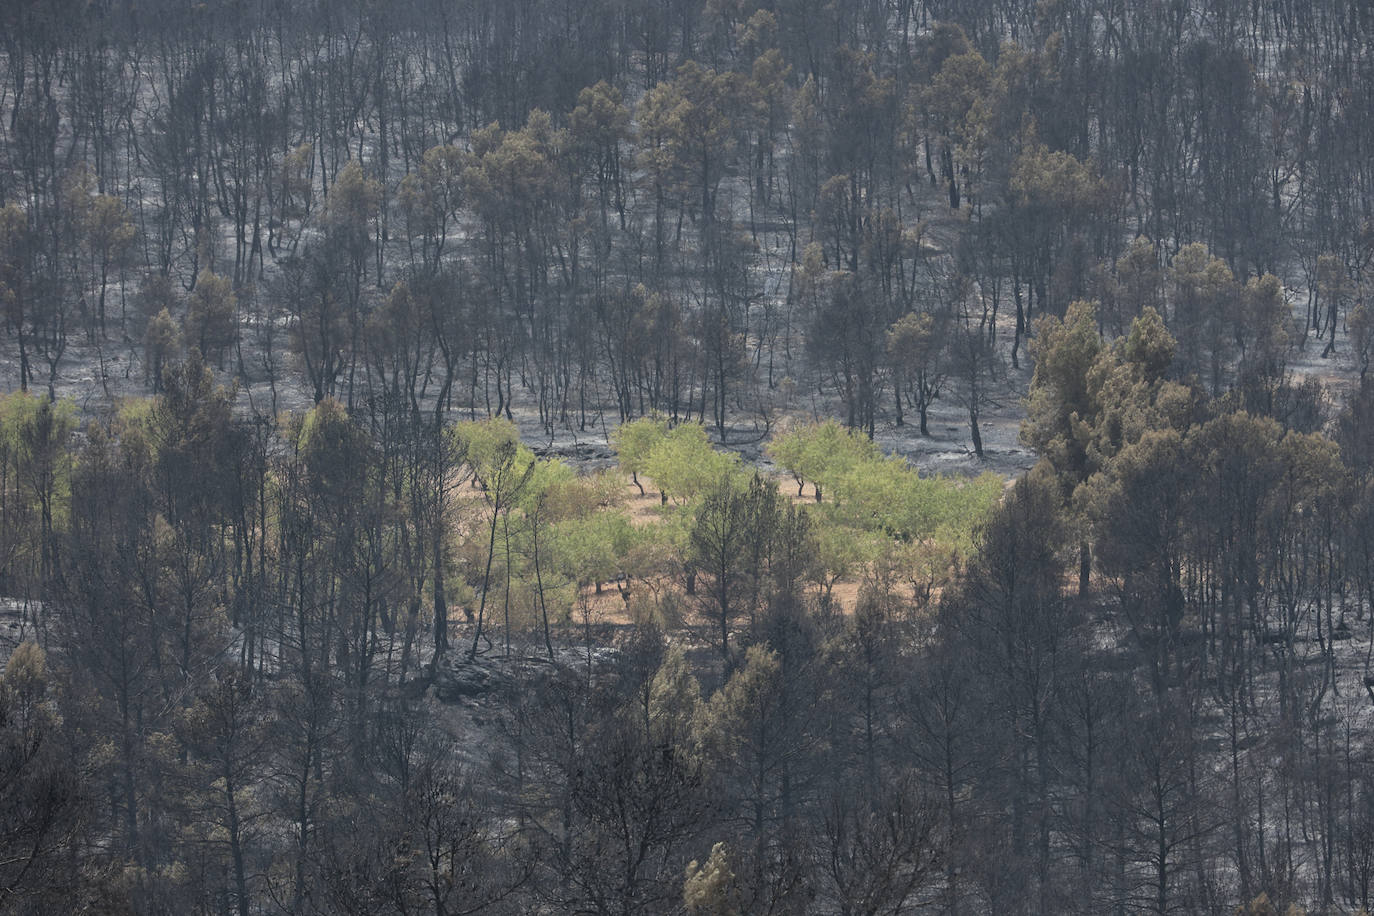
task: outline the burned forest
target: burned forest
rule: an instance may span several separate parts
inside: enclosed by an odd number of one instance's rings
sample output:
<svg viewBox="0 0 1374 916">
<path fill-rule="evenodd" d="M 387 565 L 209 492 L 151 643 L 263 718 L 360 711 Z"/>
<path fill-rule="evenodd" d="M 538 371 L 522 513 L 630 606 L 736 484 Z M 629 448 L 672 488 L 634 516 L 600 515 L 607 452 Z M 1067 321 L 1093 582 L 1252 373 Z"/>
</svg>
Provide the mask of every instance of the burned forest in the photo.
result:
<svg viewBox="0 0 1374 916">
<path fill-rule="evenodd" d="M 1191 914 L 1369 916 L 1374 896 L 1374 292 L 1374 8 L 1361 0 L 5 0 L 0 3 L 0 914 L 139 916 L 804 916 Z"/>
</svg>

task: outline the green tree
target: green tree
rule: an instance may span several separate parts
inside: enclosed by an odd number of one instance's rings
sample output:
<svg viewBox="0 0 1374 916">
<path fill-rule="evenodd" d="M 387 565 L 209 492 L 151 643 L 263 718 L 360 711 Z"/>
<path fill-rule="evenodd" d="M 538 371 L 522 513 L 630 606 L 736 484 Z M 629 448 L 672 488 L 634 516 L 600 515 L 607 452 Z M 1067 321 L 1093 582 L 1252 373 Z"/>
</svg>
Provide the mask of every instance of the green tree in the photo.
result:
<svg viewBox="0 0 1374 916">
<path fill-rule="evenodd" d="M 781 877 L 766 864 L 770 855 L 781 854 L 795 838 L 779 832 L 802 795 L 802 768 L 812 743 L 808 728 L 812 685 L 803 680 L 804 672 L 785 670 L 782 653 L 757 644 L 748 648 L 742 663 L 703 706 L 698 717 L 697 735 L 710 772 L 722 781 L 723 792 L 751 844 L 750 874 L 744 875 L 745 893 L 754 898 L 768 895 L 767 884 Z M 752 905 L 765 905 L 759 899 Z"/>
<path fill-rule="evenodd" d="M 603 509 L 582 517 L 571 518 L 558 526 L 558 553 L 572 580 L 579 585 L 593 585 L 597 593 L 601 593 L 603 583 L 614 580 L 624 569 L 624 559 L 634 546 L 635 530 L 628 516 L 623 511 Z"/>
<path fill-rule="evenodd" d="M 222 369 L 225 352 L 236 345 L 238 330 L 238 301 L 229 279 L 205 269 L 197 277 L 196 285 L 189 298 L 186 325 L 186 335 L 207 359 L 213 359 Z"/>
<path fill-rule="evenodd" d="M 608 211 L 613 207 L 618 214 L 621 228 L 625 228 L 626 216 L 622 170 L 621 146 L 630 137 L 630 113 L 623 100 L 623 92 L 603 80 L 580 91 L 576 105 L 568 116 L 572 145 L 594 176 L 602 227 L 608 224 Z"/>
<path fill-rule="evenodd" d="M 729 662 L 729 631 L 731 623 L 748 593 L 750 571 L 741 560 L 757 533 L 750 523 L 749 497 L 727 476 L 723 476 L 704 496 L 697 510 L 690 540 L 690 569 L 706 578 L 705 600 L 716 625 L 721 656 Z"/>
<path fill-rule="evenodd" d="M 316 404 L 336 394 L 339 378 L 348 363 L 349 317 L 347 305 L 340 295 L 338 273 L 343 270 L 337 250 L 328 246 L 321 249 L 307 249 L 300 257 L 286 260 L 282 265 L 279 294 L 287 304 L 291 315 L 289 346 L 299 356 Z"/>
<path fill-rule="evenodd" d="M 469 657 L 475 657 L 482 638 L 491 586 L 491 572 L 496 553 L 496 535 L 518 503 L 534 476 L 537 462 L 532 453 L 519 443 L 517 430 L 512 422 L 498 419 L 459 424 L 455 429 L 463 445 L 476 482 L 481 487 L 489 510 L 488 539 L 479 605 Z"/>
<path fill-rule="evenodd" d="M 1285 371 L 1285 356 L 1289 343 L 1289 325 L 1292 319 L 1292 310 L 1286 299 L 1282 282 L 1271 273 L 1250 279 L 1238 293 L 1237 316 L 1232 330 L 1234 347 L 1238 353 L 1237 385 L 1245 395 L 1248 409 L 1275 416 L 1275 393 L 1282 384 Z M 1356 337 L 1354 330 L 1358 323 L 1352 319 L 1352 342 Z"/>
<path fill-rule="evenodd" d="M 1092 162 L 1084 162 L 1067 152 L 1051 150 L 1037 139 L 1032 128 L 1023 139 L 1021 150 L 1011 165 L 1009 185 L 1009 214 L 1018 228 L 1013 257 L 1024 270 L 1042 310 L 1059 308 L 1076 296 L 1083 294 L 1086 282 L 1069 254 L 1097 222 L 1109 199 L 1109 187 L 1101 180 Z"/>
<path fill-rule="evenodd" d="M 39 575 L 42 582 L 49 582 L 56 569 L 59 551 L 59 536 L 68 520 L 73 464 L 70 438 L 76 427 L 76 405 L 69 400 L 55 401 L 19 392 L 0 400 L 0 428 L 5 436 L 15 473 L 16 487 L 37 511 L 40 556 Z"/>
<path fill-rule="evenodd" d="M 499 124 L 493 124 L 474 135 L 472 144 L 475 156 L 463 175 L 474 207 L 497 231 L 520 235 L 533 226 L 567 190 L 557 185 L 559 174 L 555 164 L 568 142 L 567 131 L 554 128 L 548 112 L 536 109 L 530 112 L 523 128 L 502 131 Z"/>
<path fill-rule="evenodd" d="M 790 426 L 770 442 L 767 453 L 798 482 L 798 496 L 806 482 L 812 483 L 816 502 L 822 501 L 823 488 L 845 479 L 853 468 L 878 456 L 877 446 L 860 431 L 847 428 L 832 418 L 819 423 Z"/>
<path fill-rule="evenodd" d="M 696 511 L 690 539 L 690 570 L 706 580 L 703 599 L 717 630 L 721 654 L 728 664 L 730 660 L 729 641 L 730 626 L 735 617 L 747 611 L 752 621 L 762 602 L 771 559 L 773 543 L 781 528 L 783 517 L 776 486 L 755 474 L 746 485 L 727 474 L 721 476 L 714 487 L 705 493 Z"/>
<path fill-rule="evenodd" d="M 577 519 L 583 504 L 578 498 L 585 488 L 566 464 L 556 459 L 538 460 L 532 480 L 520 499 L 522 527 L 520 533 L 521 556 L 529 565 L 525 574 L 527 584 L 529 576 L 528 568 L 532 568 L 534 583 L 534 602 L 539 612 L 548 657 L 552 662 L 554 655 L 551 637 L 548 595 L 563 585 L 554 575 L 559 543 L 557 524 L 566 519 Z"/>
<path fill-rule="evenodd" d="M 406 229 L 412 244 L 418 239 L 421 246 L 422 263 L 429 269 L 436 269 L 447 241 L 450 227 L 464 201 L 463 173 L 471 163 L 467 152 L 454 145 L 440 145 L 426 150 L 418 169 L 406 175 L 402 180 L 399 191 L 399 200 L 406 222 Z"/>
<path fill-rule="evenodd" d="M 926 113 L 931 132 L 942 137 L 941 164 L 943 176 L 947 184 L 950 209 L 959 209 L 961 200 L 956 171 L 955 150 L 973 151 L 970 114 L 989 90 L 992 82 L 992 69 L 984 58 L 974 50 L 947 56 L 921 96 L 922 106 Z"/>
<path fill-rule="evenodd" d="M 671 498 L 682 504 L 688 503 L 717 484 L 725 476 L 739 465 L 738 454 L 718 452 L 711 445 L 705 429 L 700 424 L 688 423 L 674 428 L 659 442 L 651 448 L 642 468 L 659 487 L 663 504 Z"/>
<path fill-rule="evenodd" d="M 940 621 L 958 634 L 958 656 L 979 683 L 992 729 L 984 740 L 1000 744 L 994 758 L 1008 761 L 1004 800 L 1012 806 L 1010 836 L 997 867 L 1005 870 L 1011 894 L 1032 895 L 1032 874 L 1044 900 L 1050 892 L 1054 774 L 1055 710 L 1060 698 L 1052 688 L 1074 656 L 1071 647 L 1079 622 L 1075 606 L 1064 596 L 1065 553 L 1073 539 L 1058 479 L 1044 460 L 1020 478 L 978 534 L 978 550 L 961 585 L 941 606 Z"/>
<path fill-rule="evenodd" d="M 1239 290 L 1229 267 L 1219 258 L 1212 256 L 1203 243 L 1193 243 L 1183 247 L 1174 258 L 1168 272 L 1171 296 L 1170 329 L 1178 343 L 1179 368 L 1184 373 L 1193 372 L 1208 380 L 1213 396 L 1220 393 L 1232 339 L 1228 332 L 1234 317 Z"/>
<path fill-rule="evenodd" d="M 1079 302 L 1071 306 L 1063 322 L 1051 317 L 1043 318 L 1033 351 L 1037 361 L 1021 435 L 1048 462 L 1058 479 L 1066 505 L 1078 505 L 1078 490 L 1096 475 L 1105 471 L 1119 451 L 1139 440 L 1150 430 L 1171 429 L 1182 431 L 1199 417 L 1197 398 L 1192 390 L 1167 378 L 1174 364 L 1175 342 L 1158 313 L 1148 305 L 1131 324 L 1129 336 L 1108 347 L 1097 336 L 1094 304 Z M 1080 544 L 1080 587 L 1086 589 L 1092 557 L 1086 537 Z"/>
<path fill-rule="evenodd" d="M 927 313 L 908 313 L 888 327 L 886 342 L 886 355 L 892 373 L 897 425 L 902 426 L 904 421 L 902 408 L 904 396 L 910 398 L 918 409 L 920 435 L 928 436 L 928 412 L 932 402 L 939 398 L 944 376 L 941 358 L 943 351 L 942 329 L 938 326 L 935 317 Z"/>
<path fill-rule="evenodd" d="M 806 478 L 802 471 L 804 463 L 803 455 L 807 440 L 804 425 L 788 423 L 773 434 L 766 448 L 767 455 L 775 463 L 790 473 L 797 484 L 799 498 L 803 495 Z"/>
<path fill-rule="evenodd" d="M 690 60 L 679 66 L 675 80 L 660 83 L 643 95 L 637 110 L 641 139 L 641 150 L 637 161 L 650 175 L 658 201 L 668 190 L 680 194 L 685 201 L 695 192 L 703 221 L 708 225 L 714 221 L 716 188 L 723 177 L 737 140 L 736 112 L 737 108 L 738 78 L 736 74 L 707 69 Z"/>
<path fill-rule="evenodd" d="M 1076 488 L 1095 472 L 1087 446 L 1089 431 L 1096 418 L 1097 406 L 1091 397 L 1087 375 L 1104 348 L 1096 327 L 1096 307 L 1094 303 L 1079 301 L 1071 304 L 1062 322 L 1052 316 L 1043 316 L 1039 323 L 1032 353 L 1036 364 L 1027 401 L 1027 417 L 1022 426 L 1021 438 L 1049 463 L 1059 480 L 1062 500 L 1068 502 Z M 1089 582 L 1091 559 L 1089 543 L 1084 539 L 1080 553 L 1079 587 L 1085 592 Z"/>
<path fill-rule="evenodd" d="M 1148 239 L 1137 236 L 1117 261 L 1111 291 L 1111 307 L 1103 309 L 1108 332 L 1120 335 L 1128 332 L 1131 321 L 1149 307 L 1161 313 L 1164 308 L 1163 291 L 1164 275 L 1160 266 L 1158 250 Z"/>
<path fill-rule="evenodd" d="M 169 362 L 175 358 L 181 337 L 180 330 L 167 309 L 164 308 L 149 320 L 144 337 L 145 378 L 152 382 L 154 395 L 160 393 L 162 388 L 164 370 Z"/>
<path fill-rule="evenodd" d="M 751 164 L 756 198 L 765 204 L 771 203 L 775 181 L 775 155 L 777 135 L 787 127 L 793 92 L 789 84 L 792 68 L 778 48 L 768 48 L 758 53 L 752 64 L 749 76 L 742 87 L 742 93 L 751 115 L 754 140 L 754 153 Z M 761 38 L 775 27 L 776 20 L 768 10 L 759 10 L 750 20 L 747 31 Z"/>
<path fill-rule="evenodd" d="M 278 230 L 288 241 L 289 254 L 294 256 L 306 221 L 312 209 L 314 186 L 312 176 L 315 151 L 313 144 L 306 142 L 295 147 L 283 155 L 269 198 L 272 204 L 277 218 L 269 221 L 268 249 L 276 255 L 278 242 L 276 236 Z M 297 225 L 293 232 L 288 225 L 294 220 Z"/>
<path fill-rule="evenodd" d="M 345 292 L 344 313 L 349 327 L 348 387 L 347 404 L 352 409 L 357 361 L 361 351 L 361 334 L 364 326 L 363 301 L 363 286 L 373 245 L 375 227 L 382 215 L 383 189 L 381 182 L 366 176 L 359 161 L 351 158 L 337 175 L 327 198 L 322 222 L 326 232 L 326 244 L 342 253 L 345 266 L 342 275 L 330 279 L 342 285 Z M 376 261 L 375 279 L 379 285 L 382 281 L 381 245 L 375 247 Z"/>
<path fill-rule="evenodd" d="M 1084 427 L 1092 422 L 1096 406 L 1092 402 L 1088 379 L 1089 371 L 1104 348 L 1096 327 L 1096 304 L 1079 301 L 1071 304 L 1063 321 L 1048 315 L 1040 320 L 1032 350 L 1035 366 L 1027 402 L 1027 418 L 1022 428 L 1021 438 L 1039 454 L 1049 460 L 1061 478 L 1067 494 L 1093 472 L 1086 447 Z"/>
<path fill-rule="evenodd" d="M 654 415 L 622 423 L 611 432 L 611 444 L 616 453 L 621 468 L 629 473 L 641 495 L 645 494 L 644 488 L 637 475 L 643 471 L 652 452 L 669 434 L 667 421 L 660 416 Z"/>
<path fill-rule="evenodd" d="M 1098 562 L 1106 575 L 1120 580 L 1121 605 L 1143 651 L 1147 652 L 1156 689 L 1162 691 L 1169 668 L 1168 647 L 1177 639 L 1185 611 L 1182 575 L 1187 555 L 1186 531 L 1191 513 L 1190 505 L 1198 471 L 1185 456 L 1182 436 L 1172 429 L 1150 431 L 1117 454 L 1106 471 L 1093 479 L 1078 499 L 1085 506 L 1093 527 Z"/>
</svg>

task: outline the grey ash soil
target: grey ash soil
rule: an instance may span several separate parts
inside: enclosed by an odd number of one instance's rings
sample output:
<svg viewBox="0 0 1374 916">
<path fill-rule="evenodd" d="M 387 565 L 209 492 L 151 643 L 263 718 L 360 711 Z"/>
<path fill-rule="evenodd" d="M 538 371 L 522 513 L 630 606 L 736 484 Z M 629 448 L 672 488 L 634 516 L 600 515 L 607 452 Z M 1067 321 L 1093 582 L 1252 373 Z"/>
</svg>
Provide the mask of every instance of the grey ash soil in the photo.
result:
<svg viewBox="0 0 1374 916">
<path fill-rule="evenodd" d="M 1029 383 L 1030 370 L 999 369 L 999 394 L 980 420 L 985 456 L 980 461 L 971 449 L 966 411 L 951 400 L 936 401 L 930 411 L 928 436 L 921 436 L 913 412 L 899 428 L 888 413 L 880 418 L 874 439 L 885 452 L 903 455 L 924 473 L 975 475 L 989 470 L 1011 479 L 1034 464 L 1034 455 L 1018 439 L 1019 426 L 1024 414 L 1021 402 Z M 112 339 L 100 345 L 87 341 L 82 333 L 73 335 L 61 360 L 53 387 L 58 398 L 71 398 L 85 417 L 95 418 L 111 412 L 122 398 L 149 396 L 151 389 L 146 380 L 141 346 Z M 609 436 L 619 421 L 613 404 L 605 404 L 590 416 L 586 430 L 567 425 L 555 426 L 552 436 L 539 420 L 537 409 L 522 402 L 533 398 L 517 389 L 512 416 L 524 441 L 542 457 L 558 457 L 583 470 L 610 467 L 616 463 Z M 214 366 L 219 382 L 239 384 L 238 405 L 243 414 L 271 412 L 275 397 L 261 364 L 261 352 L 246 340 L 242 346 L 242 372 L 236 357 L 227 356 L 222 366 Z M 769 471 L 773 467 L 765 453 L 770 427 L 747 412 L 733 416 L 720 446 L 739 453 L 743 459 Z M 313 402 L 291 355 L 275 353 L 281 364 L 275 388 L 276 413 L 309 410 Z M 783 419 L 799 422 L 843 416 L 838 401 L 829 400 L 775 412 L 771 430 Z M 16 343 L 12 339 L 0 341 L 0 391 L 18 389 L 19 368 Z M 47 389 L 47 366 L 39 362 L 30 388 L 38 393 Z M 470 417 L 467 407 L 455 407 L 450 416 L 456 420 Z"/>
</svg>

